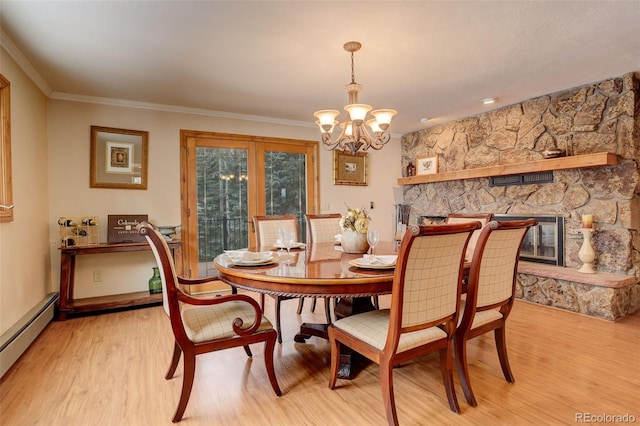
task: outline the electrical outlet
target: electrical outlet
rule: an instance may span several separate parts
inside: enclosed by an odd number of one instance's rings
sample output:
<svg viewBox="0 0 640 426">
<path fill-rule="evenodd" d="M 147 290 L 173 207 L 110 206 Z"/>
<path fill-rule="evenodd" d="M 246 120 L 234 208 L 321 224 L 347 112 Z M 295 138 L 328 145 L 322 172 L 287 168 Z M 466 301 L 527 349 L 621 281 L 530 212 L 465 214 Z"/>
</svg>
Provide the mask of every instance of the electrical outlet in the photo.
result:
<svg viewBox="0 0 640 426">
<path fill-rule="evenodd" d="M 102 271 L 100 270 L 94 270 L 93 273 L 93 282 L 102 282 Z"/>
</svg>

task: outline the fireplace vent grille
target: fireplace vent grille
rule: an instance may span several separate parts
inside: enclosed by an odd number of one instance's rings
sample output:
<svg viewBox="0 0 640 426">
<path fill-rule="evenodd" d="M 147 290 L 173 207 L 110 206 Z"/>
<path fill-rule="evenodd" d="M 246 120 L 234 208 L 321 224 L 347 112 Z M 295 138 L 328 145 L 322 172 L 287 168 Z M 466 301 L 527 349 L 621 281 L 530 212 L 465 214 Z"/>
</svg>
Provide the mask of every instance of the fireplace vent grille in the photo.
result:
<svg viewBox="0 0 640 426">
<path fill-rule="evenodd" d="M 553 171 L 547 171 L 545 172 L 541 172 L 518 175 L 500 176 L 490 177 L 490 187 L 514 185 L 521 185 L 537 183 L 549 183 L 553 182 Z"/>
</svg>

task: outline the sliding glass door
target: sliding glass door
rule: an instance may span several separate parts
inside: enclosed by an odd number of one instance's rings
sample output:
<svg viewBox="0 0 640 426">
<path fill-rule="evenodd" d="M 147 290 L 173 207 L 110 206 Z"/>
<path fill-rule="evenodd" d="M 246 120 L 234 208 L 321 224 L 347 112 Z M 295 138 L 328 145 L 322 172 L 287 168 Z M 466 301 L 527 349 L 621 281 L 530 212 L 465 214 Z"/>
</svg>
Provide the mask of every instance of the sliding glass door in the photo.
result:
<svg viewBox="0 0 640 426">
<path fill-rule="evenodd" d="M 255 246 L 255 234 L 252 221 L 253 215 L 271 215 L 294 214 L 298 217 L 301 235 L 305 233 L 304 214 L 315 209 L 317 189 L 315 185 L 317 181 L 315 162 L 317 146 L 315 142 L 210 133 L 182 131 L 181 161 L 182 175 L 183 246 L 186 273 L 192 277 L 202 277 L 214 274 L 211 260 L 224 250 Z"/>
</svg>

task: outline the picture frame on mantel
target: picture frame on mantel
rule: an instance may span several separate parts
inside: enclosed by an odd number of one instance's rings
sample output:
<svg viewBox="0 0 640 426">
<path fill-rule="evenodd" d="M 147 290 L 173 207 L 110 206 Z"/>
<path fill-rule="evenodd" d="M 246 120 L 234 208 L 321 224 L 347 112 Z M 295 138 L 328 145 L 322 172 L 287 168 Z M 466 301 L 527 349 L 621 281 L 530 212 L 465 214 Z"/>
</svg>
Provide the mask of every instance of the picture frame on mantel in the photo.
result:
<svg viewBox="0 0 640 426">
<path fill-rule="evenodd" d="M 434 174 L 438 172 L 438 157 L 437 156 L 433 157 L 429 157 L 419 158 L 416 161 L 416 167 L 417 175 L 421 175 Z"/>
<path fill-rule="evenodd" d="M 91 126 L 90 167 L 90 188 L 136 189 L 147 190 L 148 161 L 148 132 L 144 131 L 95 126 Z"/>
<path fill-rule="evenodd" d="M 367 186 L 367 177 L 368 173 L 367 166 L 367 152 L 359 152 L 354 154 L 344 151 L 338 150 L 334 150 L 334 185 L 344 185 Z"/>
</svg>

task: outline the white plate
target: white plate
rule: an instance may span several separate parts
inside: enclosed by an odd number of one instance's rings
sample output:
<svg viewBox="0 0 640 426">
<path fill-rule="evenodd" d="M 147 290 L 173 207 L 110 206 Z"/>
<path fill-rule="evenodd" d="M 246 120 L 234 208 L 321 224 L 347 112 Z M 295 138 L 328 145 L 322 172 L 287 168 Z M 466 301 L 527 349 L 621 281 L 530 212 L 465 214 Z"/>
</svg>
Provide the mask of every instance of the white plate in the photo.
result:
<svg viewBox="0 0 640 426">
<path fill-rule="evenodd" d="M 275 262 L 275 259 L 273 253 L 269 251 L 265 252 L 252 252 L 245 250 L 228 250 L 224 252 L 232 265 L 248 266 L 263 265 Z"/>
<path fill-rule="evenodd" d="M 372 264 L 369 257 L 350 260 L 349 263 L 352 267 L 353 266 L 366 269 L 391 269 L 395 268 L 397 257 L 396 255 L 383 255 L 374 257 L 378 260 Z"/>
<path fill-rule="evenodd" d="M 271 264 L 275 262 L 275 257 L 270 257 L 272 258 L 261 260 L 263 259 L 253 260 L 243 260 L 236 262 L 231 263 L 236 266 L 260 266 L 267 265 Z"/>
</svg>

